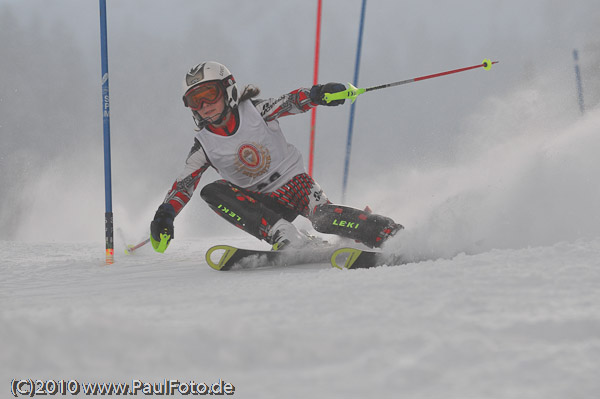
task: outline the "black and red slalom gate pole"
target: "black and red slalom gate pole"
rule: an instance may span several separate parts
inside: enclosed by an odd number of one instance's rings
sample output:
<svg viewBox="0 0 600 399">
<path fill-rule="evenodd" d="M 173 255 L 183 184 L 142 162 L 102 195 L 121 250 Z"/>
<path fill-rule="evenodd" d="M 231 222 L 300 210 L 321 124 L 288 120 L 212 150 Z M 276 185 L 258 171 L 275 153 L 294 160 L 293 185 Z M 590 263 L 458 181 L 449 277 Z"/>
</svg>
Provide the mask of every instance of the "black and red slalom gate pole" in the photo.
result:
<svg viewBox="0 0 600 399">
<path fill-rule="evenodd" d="M 487 70 L 491 69 L 492 65 L 499 63 L 499 61 L 493 61 L 486 59 L 480 64 L 471 66 L 447 71 L 423 76 L 391 83 L 365 88 L 357 88 L 349 83 L 349 89 L 335 93 L 326 93 L 324 96 L 324 100 L 328 102 L 336 100 L 349 99 L 353 102 L 355 101 L 357 96 L 366 92 L 387 88 L 420 81 L 457 73 L 480 68 Z"/>
</svg>

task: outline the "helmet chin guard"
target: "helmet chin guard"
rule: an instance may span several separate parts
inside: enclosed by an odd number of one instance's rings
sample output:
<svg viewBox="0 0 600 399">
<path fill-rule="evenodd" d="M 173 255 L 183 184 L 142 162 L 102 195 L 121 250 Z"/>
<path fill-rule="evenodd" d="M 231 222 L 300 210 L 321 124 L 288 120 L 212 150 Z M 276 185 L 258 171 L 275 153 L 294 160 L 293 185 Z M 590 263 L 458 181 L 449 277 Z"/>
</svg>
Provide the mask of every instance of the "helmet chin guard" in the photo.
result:
<svg viewBox="0 0 600 399">
<path fill-rule="evenodd" d="M 214 117 L 210 119 L 202 118 L 197 110 L 192 110 L 194 122 L 200 130 L 204 128 L 208 125 L 219 124 L 224 121 L 227 114 L 232 108 L 226 105 L 221 114 L 213 121 Z"/>
</svg>

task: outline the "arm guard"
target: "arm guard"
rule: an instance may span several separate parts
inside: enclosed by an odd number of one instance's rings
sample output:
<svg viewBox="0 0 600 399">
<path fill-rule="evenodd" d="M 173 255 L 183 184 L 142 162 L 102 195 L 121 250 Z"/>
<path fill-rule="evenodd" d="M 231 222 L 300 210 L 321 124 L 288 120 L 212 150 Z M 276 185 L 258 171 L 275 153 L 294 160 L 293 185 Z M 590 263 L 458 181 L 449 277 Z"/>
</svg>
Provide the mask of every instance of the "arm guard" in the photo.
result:
<svg viewBox="0 0 600 399">
<path fill-rule="evenodd" d="M 186 160 L 186 164 L 184 170 L 174 183 L 164 199 L 163 203 L 168 203 L 172 205 L 177 215 L 189 201 L 198 185 L 202 174 L 211 166 L 199 142 L 196 138 L 195 142 Z"/>
<path fill-rule="evenodd" d="M 265 121 L 269 122 L 278 119 L 279 117 L 303 113 L 317 106 L 317 104 L 313 103 L 310 98 L 310 89 L 304 88 L 300 88 L 275 99 L 259 100 L 253 100 L 253 103 Z"/>
</svg>

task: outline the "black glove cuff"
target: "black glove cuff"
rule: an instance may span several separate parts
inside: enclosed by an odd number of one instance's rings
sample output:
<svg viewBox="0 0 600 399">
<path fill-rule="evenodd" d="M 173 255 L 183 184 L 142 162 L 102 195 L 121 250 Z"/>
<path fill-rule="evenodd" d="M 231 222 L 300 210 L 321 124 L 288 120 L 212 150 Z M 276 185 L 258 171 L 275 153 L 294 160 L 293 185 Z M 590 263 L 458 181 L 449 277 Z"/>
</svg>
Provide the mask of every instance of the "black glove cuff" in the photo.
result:
<svg viewBox="0 0 600 399">
<path fill-rule="evenodd" d="M 312 102 L 319 105 L 323 105 L 327 103 L 322 99 L 321 89 L 322 87 L 321 83 L 316 85 L 312 86 L 309 96 Z"/>
<path fill-rule="evenodd" d="M 160 234 L 165 232 L 171 236 L 171 239 L 174 239 L 174 220 L 176 213 L 173 206 L 169 203 L 161 204 L 155 214 L 154 219 L 150 225 L 150 229 L 152 237 L 155 241 L 160 241 Z"/>
<path fill-rule="evenodd" d="M 310 91 L 310 98 L 312 102 L 319 105 L 334 106 L 344 104 L 345 100 L 333 100 L 328 103 L 323 98 L 326 93 L 335 93 L 346 90 L 345 86 L 340 83 L 331 82 L 324 85 L 318 84 L 313 86 Z"/>
<path fill-rule="evenodd" d="M 161 218 L 167 218 L 174 219 L 176 215 L 175 209 L 174 208 L 171 204 L 167 203 L 162 203 L 159 207 L 155 214 L 154 220 Z"/>
</svg>

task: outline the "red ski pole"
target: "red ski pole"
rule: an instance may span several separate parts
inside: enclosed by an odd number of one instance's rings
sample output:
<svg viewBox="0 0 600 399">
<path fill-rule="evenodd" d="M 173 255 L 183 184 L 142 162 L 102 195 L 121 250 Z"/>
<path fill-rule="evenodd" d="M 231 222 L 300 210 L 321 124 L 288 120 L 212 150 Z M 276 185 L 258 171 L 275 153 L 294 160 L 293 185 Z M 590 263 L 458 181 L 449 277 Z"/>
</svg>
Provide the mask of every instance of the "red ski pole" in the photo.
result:
<svg viewBox="0 0 600 399">
<path fill-rule="evenodd" d="M 492 65 L 497 63 L 500 61 L 490 61 L 489 59 L 485 59 L 481 64 L 452 70 L 429 75 L 422 76 L 414 78 L 396 82 L 365 88 L 355 88 L 352 84 L 348 84 L 349 89 L 335 93 L 326 93 L 324 96 L 324 100 L 329 103 L 331 101 L 345 99 L 349 99 L 353 102 L 355 101 L 357 96 L 366 92 L 401 85 L 419 81 L 443 76 L 466 71 L 478 68 L 483 68 L 487 70 L 491 69 Z"/>
<path fill-rule="evenodd" d="M 126 253 L 129 254 L 131 254 L 136 250 L 150 242 L 150 238 L 147 239 L 141 242 L 136 245 L 128 245 L 126 249 Z"/>
</svg>

